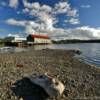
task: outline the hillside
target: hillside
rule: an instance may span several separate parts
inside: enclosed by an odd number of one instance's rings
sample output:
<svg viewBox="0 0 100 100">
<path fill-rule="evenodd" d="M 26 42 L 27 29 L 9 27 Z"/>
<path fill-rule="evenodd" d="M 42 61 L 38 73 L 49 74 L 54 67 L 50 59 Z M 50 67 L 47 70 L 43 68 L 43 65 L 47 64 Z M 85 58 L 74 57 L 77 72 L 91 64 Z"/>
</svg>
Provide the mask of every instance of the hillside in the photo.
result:
<svg viewBox="0 0 100 100">
<path fill-rule="evenodd" d="M 55 44 L 61 44 L 74 43 L 100 43 L 100 39 L 96 40 L 82 40 L 75 39 L 71 40 L 59 40 L 57 41 L 53 40 L 52 42 Z"/>
</svg>

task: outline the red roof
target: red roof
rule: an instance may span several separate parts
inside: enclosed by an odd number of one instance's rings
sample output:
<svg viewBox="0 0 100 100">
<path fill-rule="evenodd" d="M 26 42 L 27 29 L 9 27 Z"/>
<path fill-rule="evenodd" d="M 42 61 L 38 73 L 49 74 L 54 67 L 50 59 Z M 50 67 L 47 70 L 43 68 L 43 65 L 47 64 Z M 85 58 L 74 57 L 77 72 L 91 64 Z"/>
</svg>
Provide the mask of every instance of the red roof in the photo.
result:
<svg viewBox="0 0 100 100">
<path fill-rule="evenodd" d="M 30 35 L 34 38 L 40 38 L 47 39 L 51 39 L 46 35 Z"/>
</svg>

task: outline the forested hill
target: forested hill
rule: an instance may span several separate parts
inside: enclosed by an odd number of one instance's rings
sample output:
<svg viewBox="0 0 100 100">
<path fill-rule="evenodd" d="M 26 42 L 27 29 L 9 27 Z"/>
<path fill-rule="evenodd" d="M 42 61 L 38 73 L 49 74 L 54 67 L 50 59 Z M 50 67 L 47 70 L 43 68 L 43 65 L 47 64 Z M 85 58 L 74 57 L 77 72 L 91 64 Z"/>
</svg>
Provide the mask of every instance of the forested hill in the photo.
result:
<svg viewBox="0 0 100 100">
<path fill-rule="evenodd" d="M 96 40 L 78 40 L 75 39 L 71 40 L 59 40 L 57 41 L 53 40 L 52 42 L 55 44 L 61 44 L 74 43 L 100 43 L 100 39 Z"/>
</svg>

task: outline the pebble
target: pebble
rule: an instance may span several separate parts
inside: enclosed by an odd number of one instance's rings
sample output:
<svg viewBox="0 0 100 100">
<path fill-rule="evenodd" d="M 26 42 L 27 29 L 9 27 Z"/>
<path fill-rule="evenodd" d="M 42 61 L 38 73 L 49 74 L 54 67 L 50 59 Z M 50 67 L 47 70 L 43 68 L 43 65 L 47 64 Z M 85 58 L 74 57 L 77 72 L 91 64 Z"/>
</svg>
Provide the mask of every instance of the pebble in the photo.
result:
<svg viewBox="0 0 100 100">
<path fill-rule="evenodd" d="M 27 76 L 32 74 L 33 72 L 38 74 L 42 74 L 46 72 L 47 72 L 54 77 L 56 77 L 61 80 L 64 84 L 65 86 L 65 90 L 63 94 L 62 95 L 63 98 L 59 97 L 54 99 L 54 100 L 69 100 L 74 97 L 71 95 L 71 91 L 74 91 L 80 97 L 85 94 L 85 96 L 89 96 L 90 97 L 94 95 L 96 96 L 100 95 L 100 91 L 99 93 L 100 87 L 100 69 L 96 69 L 98 70 L 96 71 L 95 67 L 90 68 L 91 66 L 79 61 L 72 56 L 72 52 L 64 50 L 45 50 L 35 51 L 33 50 L 30 52 L 17 53 L 9 54 L 10 53 L 4 54 L 0 54 L 0 100 L 9 100 L 6 98 L 8 97 L 9 99 L 10 100 L 19 100 L 16 98 L 18 98 L 13 92 L 11 89 L 11 87 L 12 87 L 16 88 L 15 84 L 18 80 L 23 79 L 23 78 L 25 75 Z M 22 64 L 21 68 L 16 67 L 17 64 Z M 28 93 L 30 92 L 30 88 L 34 88 L 33 87 L 29 87 L 27 91 Z M 22 86 L 23 83 L 22 83 L 18 86 Z M 26 89 L 26 86 L 24 86 L 24 89 Z M 20 100 L 23 100 L 23 98 L 20 98 Z M 46 67 L 43 66 L 46 65 Z M 62 67 L 59 66 L 62 65 Z M 83 77 L 80 76 L 84 75 L 83 76 Z M 71 62 L 69 63 L 66 62 Z M 89 88 L 94 88 L 92 89 Z M 53 99 L 49 99 L 52 100 L 53 100 Z M 25 68 L 24 66 L 25 64 Z M 89 74 L 88 72 L 89 70 Z M 83 87 L 82 85 L 83 83 Z M 80 92 L 81 90 L 81 94 Z M 60 61 L 62 62 L 59 62 Z M 89 68 L 91 69 L 88 69 Z M 83 91 L 84 90 L 86 91 Z M 8 96 L 7 95 L 8 93 Z"/>
</svg>

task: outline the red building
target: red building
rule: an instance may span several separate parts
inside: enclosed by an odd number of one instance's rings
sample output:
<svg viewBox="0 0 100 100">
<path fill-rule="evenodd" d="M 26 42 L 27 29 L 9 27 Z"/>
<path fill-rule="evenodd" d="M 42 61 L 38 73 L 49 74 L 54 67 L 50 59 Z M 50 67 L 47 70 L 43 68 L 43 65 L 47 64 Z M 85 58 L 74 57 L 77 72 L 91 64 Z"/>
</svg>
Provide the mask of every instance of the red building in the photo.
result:
<svg viewBox="0 0 100 100">
<path fill-rule="evenodd" d="M 34 34 L 36 35 L 31 35 L 27 36 L 28 45 L 29 44 L 50 44 L 51 42 L 50 38 L 46 35 L 39 35 L 41 34 L 38 35 Z"/>
</svg>

